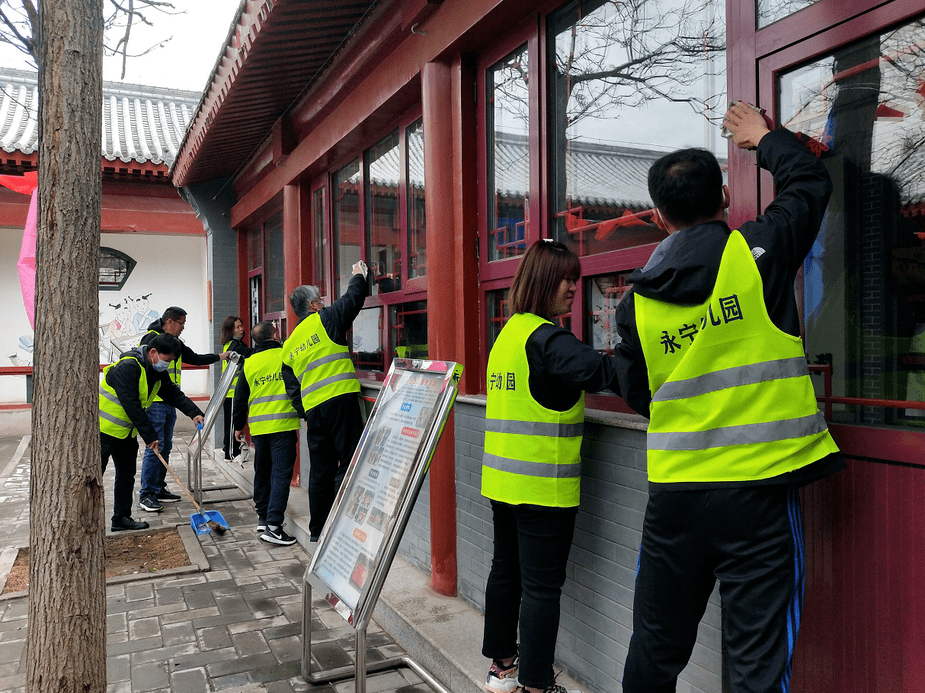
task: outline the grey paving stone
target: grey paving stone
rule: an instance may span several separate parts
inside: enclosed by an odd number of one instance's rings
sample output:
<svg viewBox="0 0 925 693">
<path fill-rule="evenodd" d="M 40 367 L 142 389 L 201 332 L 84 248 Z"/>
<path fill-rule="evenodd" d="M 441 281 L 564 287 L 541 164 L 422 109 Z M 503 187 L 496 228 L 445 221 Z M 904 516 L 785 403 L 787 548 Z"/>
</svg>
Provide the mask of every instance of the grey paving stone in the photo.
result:
<svg viewBox="0 0 925 693">
<path fill-rule="evenodd" d="M 241 595 L 236 594 L 231 596 L 215 596 L 215 603 L 222 615 L 228 614 L 247 613 L 253 617 L 249 604 Z"/>
<path fill-rule="evenodd" d="M 300 672 L 301 668 L 301 662 L 297 661 L 273 665 L 252 670 L 249 674 L 252 680 L 262 682 L 283 680 L 287 680 Z"/>
<path fill-rule="evenodd" d="M 24 654 L 26 643 L 26 638 L 6 641 L 0 644 L 0 664 L 19 662 Z"/>
<path fill-rule="evenodd" d="M 165 688 L 169 686 L 169 678 L 164 663 L 148 663 L 132 667 L 131 678 L 132 686 L 132 690 L 137 692 L 152 691 L 159 689 Z"/>
<path fill-rule="evenodd" d="M 128 628 L 127 616 L 125 612 L 120 613 L 107 614 L 107 633 L 126 632 Z"/>
<path fill-rule="evenodd" d="M 271 652 L 270 648 L 262 634 L 258 631 L 251 631 L 232 635 L 231 637 L 236 648 L 242 656 L 261 654 Z"/>
<path fill-rule="evenodd" d="M 170 682 L 171 690 L 175 693 L 201 693 L 209 690 L 209 686 L 207 676 L 204 668 L 198 668 L 174 672 L 170 674 Z"/>
<path fill-rule="evenodd" d="M 169 624 L 162 625 L 161 632 L 162 639 L 164 646 L 170 646 L 183 643 L 196 642 L 197 637 L 191 622 L 178 622 Z"/>
<path fill-rule="evenodd" d="M 271 639 L 267 641 L 272 652 L 281 663 L 296 661 L 301 662 L 302 652 L 302 639 L 294 635 L 293 636 Z"/>
<path fill-rule="evenodd" d="M 195 654 L 199 652 L 199 648 L 198 643 L 183 643 L 157 649 L 153 649 L 141 652 L 134 653 L 132 656 L 132 666 L 149 662 L 163 662 L 168 661 L 177 657 Z"/>
<path fill-rule="evenodd" d="M 227 627 L 223 626 L 211 626 L 213 627 L 201 628 L 196 630 L 199 642 L 203 651 L 214 650 L 231 647 L 233 646 L 233 641 Z"/>
<path fill-rule="evenodd" d="M 125 597 L 126 601 L 133 602 L 137 601 L 150 600 L 154 598 L 154 592 L 153 585 L 149 583 L 145 583 L 143 584 L 131 584 L 126 586 L 125 593 Z"/>
<path fill-rule="evenodd" d="M 211 680 L 215 691 L 227 690 L 231 693 L 236 693 L 233 689 L 239 690 L 250 683 L 250 679 L 248 675 L 244 673 L 238 673 L 236 674 L 212 678 Z"/>
<path fill-rule="evenodd" d="M 160 621 L 156 618 L 143 618 L 135 620 L 129 620 L 128 627 L 130 639 L 134 640 L 137 639 L 159 637 L 161 633 Z"/>
<path fill-rule="evenodd" d="M 199 619 L 217 616 L 219 612 L 217 608 L 213 606 L 208 608 L 198 609 L 193 609 L 165 615 L 161 617 L 161 624 L 166 624 L 187 621 L 195 623 L 196 620 Z"/>
<path fill-rule="evenodd" d="M 201 667 L 217 662 L 237 658 L 238 654 L 233 647 L 229 647 L 218 650 L 209 651 L 183 657 L 176 657 L 172 663 L 174 670 L 181 670 L 190 668 Z"/>
<path fill-rule="evenodd" d="M 128 654 L 145 650 L 162 647 L 162 641 L 159 635 L 155 637 L 133 640 L 129 639 L 121 643 L 113 643 L 108 645 L 107 650 L 108 656 L 113 656 L 121 654 Z"/>
<path fill-rule="evenodd" d="M 130 681 L 131 677 L 131 657 L 129 654 L 107 657 L 107 682 L 111 683 L 123 681 Z"/>
<path fill-rule="evenodd" d="M 213 677 L 219 677 L 239 673 L 246 672 L 263 667 L 275 665 L 275 659 L 271 652 L 269 653 L 246 656 L 207 665 L 207 671 Z"/>
</svg>

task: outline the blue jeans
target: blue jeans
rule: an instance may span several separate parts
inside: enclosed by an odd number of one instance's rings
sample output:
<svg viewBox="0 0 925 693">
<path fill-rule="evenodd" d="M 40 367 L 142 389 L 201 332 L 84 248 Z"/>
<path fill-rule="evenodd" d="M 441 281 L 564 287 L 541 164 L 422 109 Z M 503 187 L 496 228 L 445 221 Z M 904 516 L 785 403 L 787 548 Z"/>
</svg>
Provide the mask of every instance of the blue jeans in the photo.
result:
<svg viewBox="0 0 925 693">
<path fill-rule="evenodd" d="M 255 447 L 254 464 L 254 485 L 253 496 L 258 517 L 258 523 L 278 526 L 282 526 L 288 502 L 296 455 L 298 436 L 297 430 L 251 436 Z"/>
<path fill-rule="evenodd" d="M 172 438 L 177 416 L 175 407 L 162 402 L 153 402 L 146 412 L 158 436 L 159 444 L 159 451 L 164 460 L 169 462 L 169 457 L 172 446 Z M 140 495 L 155 495 L 166 491 L 165 479 L 167 471 L 152 450 L 146 448 L 142 463 Z"/>
<path fill-rule="evenodd" d="M 494 554 L 486 588 L 484 630 L 482 655 L 494 659 L 504 659 L 517 654 L 518 621 L 520 633 L 520 653 L 519 682 L 525 686 L 545 689 L 554 683 L 553 663 L 560 616 L 561 589 L 566 579 L 566 568 L 574 531 L 577 507 L 561 508 L 530 505 L 511 505 L 491 500 L 494 530 Z"/>
</svg>

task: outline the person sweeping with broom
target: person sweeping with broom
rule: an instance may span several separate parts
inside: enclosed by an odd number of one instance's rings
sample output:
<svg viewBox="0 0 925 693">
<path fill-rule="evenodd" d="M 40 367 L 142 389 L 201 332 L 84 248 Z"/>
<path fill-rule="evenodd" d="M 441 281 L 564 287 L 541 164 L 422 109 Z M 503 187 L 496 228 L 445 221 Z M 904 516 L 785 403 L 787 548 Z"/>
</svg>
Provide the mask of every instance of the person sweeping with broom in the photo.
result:
<svg viewBox="0 0 925 693">
<path fill-rule="evenodd" d="M 119 360 L 104 369 L 99 389 L 99 413 L 102 468 L 104 472 L 111 456 L 115 467 L 114 497 L 111 531 L 148 529 L 148 523 L 134 520 L 131 516 L 135 473 L 137 469 L 138 435 L 145 441 L 146 447 L 156 453 L 158 449 L 158 436 L 146 411 L 156 396 L 183 412 L 197 424 L 204 423 L 203 412 L 170 379 L 167 371 L 171 362 L 182 353 L 182 343 L 174 336 L 165 333 L 157 335 L 147 343 L 122 354 Z"/>
</svg>

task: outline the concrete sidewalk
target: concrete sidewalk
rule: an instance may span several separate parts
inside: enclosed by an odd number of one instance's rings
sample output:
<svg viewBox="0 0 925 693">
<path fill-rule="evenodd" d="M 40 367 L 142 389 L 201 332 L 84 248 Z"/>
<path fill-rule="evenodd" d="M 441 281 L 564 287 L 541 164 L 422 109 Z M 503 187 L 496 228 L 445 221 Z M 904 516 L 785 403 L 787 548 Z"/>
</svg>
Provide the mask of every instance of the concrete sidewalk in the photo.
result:
<svg viewBox="0 0 925 693">
<path fill-rule="evenodd" d="M 312 686 L 301 677 L 302 637 L 302 579 L 314 546 L 308 542 L 308 504 L 305 490 L 293 487 L 287 514 L 287 530 L 299 540 L 293 547 L 272 546 L 259 540 L 255 531 L 256 515 L 251 500 L 222 500 L 252 493 L 252 464 L 227 463 L 207 447 L 202 460 L 203 488 L 234 483 L 238 488 L 206 492 L 207 509 L 220 511 L 233 530 L 222 537 L 207 534 L 196 537 L 189 528 L 189 515 L 195 511 L 188 499 L 165 505 L 161 514 L 135 510 L 134 518 L 148 521 L 153 529 L 169 526 L 184 527 L 193 563 L 203 564 L 168 576 L 111 579 L 108 588 L 108 691 L 123 693 L 150 691 L 198 692 L 220 690 L 245 693 L 311 691 L 347 693 L 356 689 L 354 679 Z M 368 635 L 368 664 L 405 653 L 452 693 L 481 692 L 488 661 L 480 655 L 483 615 L 460 599 L 440 596 L 429 589 L 429 577 L 397 556 L 383 588 Z M 0 539 L 0 591 L 18 548 L 29 544 L 29 436 L 0 437 Z M 312 578 L 312 672 L 326 671 L 355 662 L 355 631 L 324 600 L 324 587 Z M 0 598 L 0 693 L 24 691 L 27 597 L 3 594 Z M 422 693 L 434 690 L 409 668 L 367 675 L 369 693 Z M 182 481 L 186 482 L 186 432 L 180 429 L 170 461 Z M 104 479 L 108 525 L 114 472 L 110 464 Z M 557 682 L 573 690 L 582 690 L 573 680 L 560 673 Z"/>
</svg>

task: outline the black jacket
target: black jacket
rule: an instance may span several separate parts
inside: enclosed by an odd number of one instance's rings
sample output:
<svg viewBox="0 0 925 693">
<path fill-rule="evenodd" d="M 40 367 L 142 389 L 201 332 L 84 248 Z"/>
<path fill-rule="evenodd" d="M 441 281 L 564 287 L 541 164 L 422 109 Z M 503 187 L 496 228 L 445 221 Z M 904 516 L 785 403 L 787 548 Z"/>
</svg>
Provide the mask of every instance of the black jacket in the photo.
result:
<svg viewBox="0 0 925 693">
<path fill-rule="evenodd" d="M 247 423 L 248 410 L 249 406 L 250 388 L 249 383 L 243 373 L 243 366 L 241 375 L 238 379 L 232 407 L 233 411 L 233 426 L 235 431 L 241 431 Z M 274 348 L 281 348 L 283 344 L 273 339 L 258 343 L 257 347 L 250 350 L 250 355 Z M 294 405 L 300 418 L 304 417 L 304 410 L 300 399 Z"/>
<path fill-rule="evenodd" d="M 183 344 L 182 353 L 182 362 L 187 364 L 199 366 L 212 364 L 220 360 L 219 354 L 198 354 L 191 349 L 185 344 Z M 148 331 L 142 338 L 140 344 L 144 345 L 151 341 L 156 334 L 164 333 L 163 324 L 163 319 L 161 318 L 149 324 Z"/>
<path fill-rule="evenodd" d="M 347 334 L 363 307 L 366 298 L 369 294 L 369 283 L 367 275 L 361 274 L 355 274 L 351 278 L 347 289 L 344 294 L 330 305 L 319 311 L 319 318 L 323 327 L 331 340 L 340 345 L 349 346 Z M 301 397 L 301 384 L 298 377 L 292 370 L 290 366 L 284 363 L 282 367 L 283 378 L 286 385 L 286 390 L 300 416 L 304 416 Z"/>
<path fill-rule="evenodd" d="M 138 347 L 122 355 L 133 357 L 128 360 L 116 362 L 120 364 L 109 369 L 105 375 L 106 381 L 114 390 L 119 399 L 121 405 L 146 444 L 153 443 L 158 437 L 139 398 L 139 381 L 144 367 L 149 389 L 154 387 L 155 382 L 160 382 L 159 396 L 167 403 L 175 407 L 191 418 L 204 414 L 170 379 L 168 372 L 156 372 L 145 357 L 145 349 Z"/>
<path fill-rule="evenodd" d="M 830 178 L 823 164 L 787 130 L 778 130 L 763 136 L 757 150 L 758 163 L 772 173 L 778 193 L 775 199 L 757 219 L 744 222 L 738 229 L 751 249 L 763 282 L 765 304 L 772 322 L 784 332 L 797 336 L 801 333 L 794 291 L 795 278 L 818 233 L 832 189 Z M 621 340 L 617 348 L 621 393 L 629 405 L 642 415 L 648 417 L 651 398 L 645 361 L 636 326 L 634 293 L 676 305 L 702 303 L 712 292 L 725 247 L 731 231 L 726 222 L 714 221 L 677 231 L 659 244 L 645 266 L 631 275 L 632 288 L 617 307 L 617 329 Z M 831 456 L 793 474 L 802 475 L 801 484 L 842 467 L 841 456 Z M 830 464 L 825 471 L 818 473 L 817 467 Z"/>
</svg>

